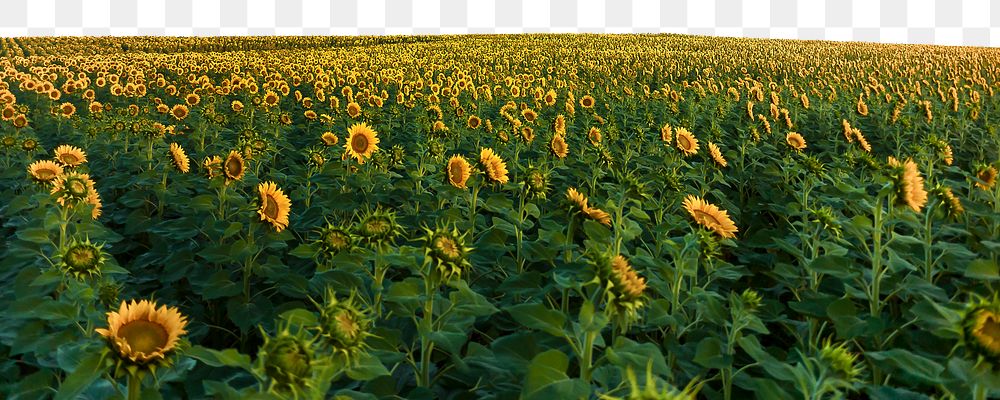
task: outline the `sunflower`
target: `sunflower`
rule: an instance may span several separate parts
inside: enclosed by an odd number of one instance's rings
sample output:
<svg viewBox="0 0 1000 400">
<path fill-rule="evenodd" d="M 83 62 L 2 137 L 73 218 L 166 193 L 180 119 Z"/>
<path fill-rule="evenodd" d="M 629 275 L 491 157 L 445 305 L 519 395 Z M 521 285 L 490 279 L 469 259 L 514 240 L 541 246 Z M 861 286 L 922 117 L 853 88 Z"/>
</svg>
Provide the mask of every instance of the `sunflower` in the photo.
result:
<svg viewBox="0 0 1000 400">
<path fill-rule="evenodd" d="M 355 237 L 350 231 L 349 227 L 343 227 L 337 226 L 331 223 L 327 223 L 327 225 L 319 230 L 319 238 L 317 242 L 323 254 L 331 257 L 341 252 L 353 248 L 355 243 Z"/>
<path fill-rule="evenodd" d="M 222 165 L 222 169 L 228 184 L 228 182 L 242 179 L 246 170 L 246 163 L 242 153 L 236 150 L 231 150 Z"/>
<path fill-rule="evenodd" d="M 33 152 L 37 149 L 38 145 L 38 141 L 32 138 L 27 138 L 22 141 L 21 146 L 22 150 L 26 152 Z"/>
<path fill-rule="evenodd" d="M 728 163 L 722 154 L 720 148 L 715 144 L 711 142 L 708 142 L 708 147 L 711 157 L 719 166 L 723 167 L 727 167 Z"/>
<path fill-rule="evenodd" d="M 170 148 L 170 152 L 174 165 L 181 173 L 185 173 L 189 172 L 190 168 L 189 163 L 189 159 L 184 150 L 181 146 L 176 143 L 171 143 Z"/>
<path fill-rule="evenodd" d="M 530 165 L 525 172 L 523 186 L 525 190 L 527 197 L 542 199 L 546 198 L 549 188 L 551 179 L 549 170 L 538 168 Z"/>
<path fill-rule="evenodd" d="M 537 113 L 534 111 L 530 109 L 524 109 L 521 113 L 522 117 L 529 123 L 533 123 L 537 118 Z"/>
<path fill-rule="evenodd" d="M 580 98 L 580 105 L 585 109 L 591 109 L 593 108 L 595 104 L 595 100 L 592 96 L 588 95 L 584 95 L 584 96 Z"/>
<path fill-rule="evenodd" d="M 329 146 L 334 146 L 339 142 L 339 138 L 333 133 L 328 131 L 329 132 L 325 132 L 321 135 L 321 139 L 324 145 Z"/>
<path fill-rule="evenodd" d="M 234 112 L 238 113 L 242 112 L 244 108 L 244 104 L 241 101 L 237 100 L 233 100 L 231 104 L 231 108 Z"/>
<path fill-rule="evenodd" d="M 359 104 L 353 101 L 348 103 L 346 108 L 347 110 L 348 115 L 353 119 L 357 118 L 361 113 L 361 109 Z"/>
<path fill-rule="evenodd" d="M 267 91 L 265 94 L 263 104 L 267 107 L 272 107 L 278 104 L 280 97 L 275 93 L 271 91 Z"/>
<path fill-rule="evenodd" d="M 576 214 L 584 216 L 586 218 L 591 219 L 607 226 L 611 225 L 610 214 L 598 208 L 589 206 L 589 199 L 584 195 L 572 187 L 567 189 L 566 195 L 571 207 Z"/>
<path fill-rule="evenodd" d="M 454 155 L 448 160 L 447 167 L 447 174 L 448 182 L 453 186 L 460 189 L 465 189 L 467 181 L 471 175 L 471 167 L 467 160 L 460 155 Z"/>
<path fill-rule="evenodd" d="M 99 328 L 94 331 L 106 338 L 113 350 L 117 352 L 122 362 L 134 365 L 143 366 L 165 360 L 166 355 L 175 350 L 181 335 L 186 333 L 187 318 L 176 308 L 163 305 L 158 308 L 155 302 L 144 300 L 137 302 L 133 300 L 129 303 L 122 301 L 117 312 L 107 312 L 108 329 Z"/>
<path fill-rule="evenodd" d="M 626 299 L 633 300 L 640 298 L 646 288 L 645 279 L 639 276 L 623 256 L 618 255 L 611 261 L 611 277 L 615 287 L 622 297 Z"/>
<path fill-rule="evenodd" d="M 888 160 L 889 165 L 895 169 L 894 181 L 899 202 L 918 212 L 926 205 L 928 198 L 928 193 L 924 187 L 924 180 L 921 175 L 915 162 L 911 159 L 901 162 L 890 156 Z"/>
<path fill-rule="evenodd" d="M 688 195 L 683 202 L 685 208 L 694 220 L 699 224 L 713 231 L 720 236 L 724 238 L 735 238 L 738 229 L 725 210 L 721 210 L 716 206 L 708 203 L 701 198 L 692 195 Z"/>
<path fill-rule="evenodd" d="M 334 289 L 328 288 L 326 292 L 324 304 L 316 304 L 320 310 L 320 317 L 318 321 L 318 325 L 320 336 L 334 351 L 338 355 L 344 357 L 349 361 L 354 360 L 368 347 L 364 341 L 373 335 L 369 332 L 373 326 L 373 321 L 369 314 L 368 310 L 356 306 L 356 292 L 352 292 L 346 300 L 338 300 Z"/>
<path fill-rule="evenodd" d="M 210 179 L 214 178 L 223 174 L 222 167 L 222 159 L 218 156 L 209 156 L 203 161 L 202 165 L 205 170 L 206 176 Z"/>
<path fill-rule="evenodd" d="M 75 167 L 87 162 L 86 153 L 81 149 L 77 147 L 68 145 L 61 145 L 55 149 L 55 159 L 65 167 Z"/>
<path fill-rule="evenodd" d="M 962 322 L 962 342 L 970 349 L 972 353 L 986 359 L 993 364 L 1000 362 L 1000 305 L 995 297 L 992 301 L 982 300 L 972 302 L 967 307 Z"/>
<path fill-rule="evenodd" d="M 491 182 L 503 184 L 507 183 L 509 179 L 506 164 L 499 156 L 495 154 L 493 150 L 488 148 L 482 148 L 480 155 L 480 163 L 484 169 L 488 178 Z"/>
<path fill-rule="evenodd" d="M 72 103 L 66 102 L 59 107 L 59 111 L 61 115 L 66 118 L 70 118 L 74 115 L 76 111 L 76 107 Z"/>
<path fill-rule="evenodd" d="M 260 205 L 258 211 L 261 221 L 268 221 L 279 233 L 288 226 L 288 218 L 291 206 L 291 202 L 287 195 L 272 182 L 266 182 L 258 184 L 258 190 L 260 197 Z"/>
<path fill-rule="evenodd" d="M 474 115 L 470 115 L 468 118 L 467 123 L 467 127 L 471 129 L 478 129 L 482 122 L 480 118 L 478 116 Z"/>
<path fill-rule="evenodd" d="M 349 129 L 349 135 L 345 145 L 346 150 L 345 154 L 356 159 L 359 164 L 364 164 L 365 160 L 369 158 L 379 149 L 378 145 L 380 141 L 377 136 L 377 132 L 365 123 L 353 124 Z"/>
<path fill-rule="evenodd" d="M 697 154 L 699 147 L 698 141 L 692 133 L 685 128 L 680 127 L 675 130 L 676 142 L 676 146 L 686 156 Z"/>
<path fill-rule="evenodd" d="M 81 241 L 74 239 L 71 243 L 67 245 L 59 252 L 58 259 L 58 267 L 67 274 L 71 275 L 77 279 L 82 279 L 101 274 L 101 268 L 105 261 L 105 254 L 102 250 L 102 246 L 93 244 L 89 240 Z"/>
<path fill-rule="evenodd" d="M 173 117 L 179 121 L 185 119 L 189 114 L 189 110 L 187 106 L 182 104 L 178 104 L 171 108 L 170 113 Z"/>
<path fill-rule="evenodd" d="M 41 183 L 52 183 L 58 176 L 63 174 L 64 170 L 60 165 L 52 161 L 46 160 L 39 160 L 29 165 L 28 171 L 34 181 Z"/>
<path fill-rule="evenodd" d="M 595 127 L 591 127 L 587 134 L 588 139 L 593 146 L 599 146 L 602 140 L 602 134 L 599 128 Z"/>
<path fill-rule="evenodd" d="M 376 208 L 375 210 L 371 210 L 362 216 L 357 227 L 356 231 L 365 242 L 377 249 L 381 249 L 393 243 L 398 236 L 402 233 L 402 227 L 396 220 L 396 215 L 394 211 L 387 210 L 380 208 Z"/>
<path fill-rule="evenodd" d="M 466 246 L 466 240 L 465 235 L 461 234 L 455 226 L 450 229 L 440 226 L 433 229 L 424 227 L 425 233 L 423 238 L 426 255 L 435 262 L 438 272 L 445 281 L 449 280 L 454 277 L 460 277 L 462 272 L 472 267 L 467 255 L 473 250 Z"/>
<path fill-rule="evenodd" d="M 807 147 L 806 142 L 804 138 L 801 134 L 794 132 L 788 132 L 785 139 L 787 144 L 797 151 L 801 151 Z"/>
<path fill-rule="evenodd" d="M 272 336 L 262 333 L 264 337 L 264 342 L 258 350 L 257 363 L 258 374 L 266 376 L 269 381 L 269 389 L 279 393 L 291 393 L 291 398 L 307 398 L 308 388 L 315 385 L 315 369 L 321 361 L 316 356 L 315 344 L 316 338 L 306 338 L 304 329 L 297 329 L 293 334 L 290 323 L 282 323 L 278 329 L 278 333 Z"/>
<path fill-rule="evenodd" d="M 946 215 L 950 217 L 955 218 L 964 212 L 964 208 L 961 203 L 960 199 L 956 196 L 955 196 L 950 187 L 939 185 L 932 191 L 937 196 Z"/>
<path fill-rule="evenodd" d="M 551 152 L 555 156 L 560 159 L 564 159 L 568 154 L 568 146 L 566 141 L 562 134 L 555 134 L 551 140 L 549 144 L 549 148 Z"/>
<path fill-rule="evenodd" d="M 544 103 L 548 106 L 551 106 L 555 104 L 557 99 L 557 95 L 554 89 L 549 89 L 545 94 L 543 98 Z"/>
<path fill-rule="evenodd" d="M 186 102 L 188 106 L 195 106 L 199 104 L 201 100 L 201 98 L 198 94 L 194 93 L 190 93 L 192 94 L 188 94 L 185 98 L 185 102 Z"/>
<path fill-rule="evenodd" d="M 83 174 L 75 172 L 71 172 L 57 176 L 50 194 L 56 196 L 56 200 L 59 205 L 64 206 L 68 205 L 72 206 L 83 202 L 87 202 L 95 190 L 94 188 L 95 184 L 90 178 L 88 174 Z"/>
<path fill-rule="evenodd" d="M 673 139 L 673 128 L 668 124 L 664 124 L 660 131 L 660 135 L 661 141 L 663 141 L 666 145 L 670 145 Z"/>
<path fill-rule="evenodd" d="M 998 171 L 996 167 L 992 166 L 982 166 L 977 170 L 976 176 L 978 180 L 975 184 L 978 187 L 984 190 L 988 190 L 992 188 L 996 183 L 998 175 Z"/>
</svg>

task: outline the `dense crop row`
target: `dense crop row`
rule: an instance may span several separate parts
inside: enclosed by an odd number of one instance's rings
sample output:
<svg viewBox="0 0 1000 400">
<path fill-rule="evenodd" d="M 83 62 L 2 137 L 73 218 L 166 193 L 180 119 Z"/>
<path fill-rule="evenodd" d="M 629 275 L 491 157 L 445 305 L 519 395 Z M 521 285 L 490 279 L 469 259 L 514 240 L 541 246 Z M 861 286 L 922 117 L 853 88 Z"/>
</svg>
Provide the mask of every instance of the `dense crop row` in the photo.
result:
<svg viewBox="0 0 1000 400">
<path fill-rule="evenodd" d="M 16 38 L 0 42 L 0 258 L 0 372 L 0 387 L 7 398 L 204 398 L 599 398 L 984 398 L 1000 392 L 1000 303 L 995 294 L 1000 248 L 1000 194 L 996 121 L 1000 53 L 992 49 L 730 39 L 662 35 L 524 35 L 350 38 Z"/>
</svg>

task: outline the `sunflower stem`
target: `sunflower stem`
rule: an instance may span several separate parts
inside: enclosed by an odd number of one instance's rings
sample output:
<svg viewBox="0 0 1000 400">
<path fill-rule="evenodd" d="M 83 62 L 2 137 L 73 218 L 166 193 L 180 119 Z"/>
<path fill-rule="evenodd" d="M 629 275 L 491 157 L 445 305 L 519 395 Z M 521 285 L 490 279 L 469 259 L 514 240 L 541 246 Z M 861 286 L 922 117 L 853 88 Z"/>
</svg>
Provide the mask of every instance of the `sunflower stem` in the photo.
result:
<svg viewBox="0 0 1000 400">
<path fill-rule="evenodd" d="M 129 374 L 128 379 L 127 400 L 140 400 L 141 398 L 142 387 L 141 386 L 141 378 L 133 374 Z"/>
<path fill-rule="evenodd" d="M 588 331 L 585 335 L 582 351 L 583 351 L 582 359 L 580 365 L 580 371 L 581 379 L 588 384 L 591 382 L 592 367 L 593 361 L 593 350 L 597 335 L 600 331 Z"/>
</svg>

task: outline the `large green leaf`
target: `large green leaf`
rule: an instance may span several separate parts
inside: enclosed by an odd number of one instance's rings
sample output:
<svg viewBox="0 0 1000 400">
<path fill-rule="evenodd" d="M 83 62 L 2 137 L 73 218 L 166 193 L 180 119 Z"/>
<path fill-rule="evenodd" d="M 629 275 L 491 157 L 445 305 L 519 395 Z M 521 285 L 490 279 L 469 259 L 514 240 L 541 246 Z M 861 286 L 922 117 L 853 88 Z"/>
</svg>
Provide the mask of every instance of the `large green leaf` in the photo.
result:
<svg viewBox="0 0 1000 400">
<path fill-rule="evenodd" d="M 542 331 L 554 336 L 560 337 L 565 335 L 564 328 L 567 318 L 562 312 L 550 309 L 539 303 L 529 303 L 510 306 L 505 309 L 517 322 L 526 327 Z"/>
</svg>

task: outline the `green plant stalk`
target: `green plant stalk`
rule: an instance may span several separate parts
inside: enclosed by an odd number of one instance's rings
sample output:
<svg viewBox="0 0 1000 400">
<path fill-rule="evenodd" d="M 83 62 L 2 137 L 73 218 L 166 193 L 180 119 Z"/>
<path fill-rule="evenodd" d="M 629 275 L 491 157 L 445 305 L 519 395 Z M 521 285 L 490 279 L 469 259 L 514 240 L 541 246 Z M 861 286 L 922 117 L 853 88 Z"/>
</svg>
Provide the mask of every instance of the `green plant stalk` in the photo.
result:
<svg viewBox="0 0 1000 400">
<path fill-rule="evenodd" d="M 523 273 L 525 261 L 522 254 L 523 232 L 522 228 L 525 220 L 525 191 L 522 190 L 519 197 L 517 224 L 515 232 L 516 236 L 516 258 L 518 270 L 518 273 Z"/>
<path fill-rule="evenodd" d="M 934 238 L 932 230 L 933 226 L 932 219 L 932 207 L 927 207 L 925 211 L 924 225 L 924 229 L 923 233 L 924 237 L 925 275 L 925 280 L 929 283 L 933 283 L 934 273 L 934 261 L 932 258 L 932 243 Z"/>
<path fill-rule="evenodd" d="M 569 221 L 567 225 L 567 231 L 565 241 L 565 245 L 566 247 L 564 255 L 564 262 L 567 263 L 571 262 L 572 258 L 572 248 L 575 225 L 575 217 L 574 212 L 570 211 Z"/>
<path fill-rule="evenodd" d="M 585 335 L 582 351 L 583 351 L 582 359 L 580 365 L 580 373 L 581 379 L 589 385 L 591 383 L 592 379 L 594 343 L 599 332 L 597 331 L 588 331 Z"/>
<path fill-rule="evenodd" d="M 137 376 L 133 374 L 128 374 L 127 395 L 127 400 L 140 400 L 141 398 L 142 387 L 141 386 L 141 379 Z"/>
<path fill-rule="evenodd" d="M 478 194 L 481 188 L 481 183 L 472 185 L 472 192 L 469 204 L 470 235 L 473 239 L 475 236 L 476 208 L 478 200 Z"/>
<path fill-rule="evenodd" d="M 418 378 L 418 386 L 423 387 L 430 387 L 431 382 L 430 371 L 431 356 L 433 351 L 434 345 L 431 341 L 429 335 L 432 329 L 433 323 L 433 304 L 435 292 L 437 288 L 437 283 L 433 278 L 433 270 L 430 275 L 424 277 L 425 289 L 425 303 L 421 322 L 422 328 L 418 330 L 421 332 L 421 353 L 420 374 Z"/>
<path fill-rule="evenodd" d="M 245 303 L 249 304 L 251 299 L 250 284 L 252 273 L 252 265 L 254 260 L 252 259 L 244 262 L 242 270 Z M 251 221 L 248 228 L 247 242 L 249 247 L 254 246 L 254 227 L 255 223 Z"/>
<path fill-rule="evenodd" d="M 880 297 L 881 285 L 881 280 L 884 274 L 882 263 L 882 233 L 883 227 L 882 198 L 878 197 L 873 212 L 873 245 L 871 257 L 872 269 L 872 284 L 869 291 L 870 311 L 873 317 L 880 315 L 882 306 Z"/>
<path fill-rule="evenodd" d="M 374 282 L 373 287 L 375 294 L 373 305 L 374 308 L 378 317 L 382 317 L 382 299 L 384 288 L 384 279 L 388 269 L 381 262 L 381 250 L 376 250 L 376 253 L 374 263 L 373 278 Z"/>
</svg>

